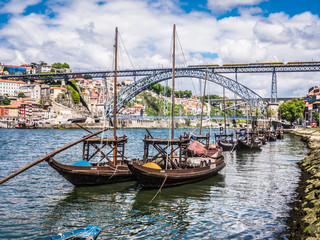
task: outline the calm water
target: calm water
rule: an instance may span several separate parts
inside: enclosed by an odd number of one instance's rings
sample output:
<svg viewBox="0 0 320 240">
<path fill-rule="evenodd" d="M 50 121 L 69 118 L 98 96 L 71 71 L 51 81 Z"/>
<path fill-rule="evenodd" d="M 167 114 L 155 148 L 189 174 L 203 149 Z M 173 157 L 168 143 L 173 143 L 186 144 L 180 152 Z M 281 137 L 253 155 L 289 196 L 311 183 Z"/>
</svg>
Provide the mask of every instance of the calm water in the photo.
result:
<svg viewBox="0 0 320 240">
<path fill-rule="evenodd" d="M 39 164 L 0 186 L 0 239 L 41 239 L 62 232 L 90 225 L 98 225 L 104 229 L 99 239 L 197 239 L 261 239 L 284 238 L 285 220 L 290 209 L 289 204 L 293 199 L 300 173 L 296 163 L 306 155 L 305 147 L 299 138 L 287 135 L 284 140 L 273 142 L 263 146 L 262 151 L 226 153 L 227 166 L 216 176 L 207 180 L 178 187 L 164 189 L 151 203 L 150 201 L 158 190 L 143 190 L 134 182 L 129 182 L 104 186 L 75 188 L 57 173 L 45 162 Z M 84 130 L 28 130 L 0 129 L 0 179 L 50 152 L 85 135 Z M 128 135 L 127 157 L 142 157 L 142 139 L 146 133 L 144 129 L 138 130 L 120 130 L 119 134 Z M 72 163 L 78 161 L 81 155 L 81 145 L 55 157 L 59 162 Z M 167 136 L 169 129 L 150 129 L 154 136 Z M 176 134 L 183 133 L 180 129 Z"/>
</svg>

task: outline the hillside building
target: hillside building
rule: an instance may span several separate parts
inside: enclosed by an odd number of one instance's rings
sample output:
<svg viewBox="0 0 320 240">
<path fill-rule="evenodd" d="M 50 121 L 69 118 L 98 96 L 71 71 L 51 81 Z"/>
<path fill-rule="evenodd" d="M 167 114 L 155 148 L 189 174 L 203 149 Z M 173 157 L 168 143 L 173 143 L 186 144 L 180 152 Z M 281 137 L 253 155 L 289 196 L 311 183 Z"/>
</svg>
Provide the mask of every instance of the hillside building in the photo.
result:
<svg viewBox="0 0 320 240">
<path fill-rule="evenodd" d="M 20 91 L 20 88 L 26 84 L 22 81 L 18 81 L 8 80 L 0 79 L 0 96 L 17 96 Z"/>
</svg>

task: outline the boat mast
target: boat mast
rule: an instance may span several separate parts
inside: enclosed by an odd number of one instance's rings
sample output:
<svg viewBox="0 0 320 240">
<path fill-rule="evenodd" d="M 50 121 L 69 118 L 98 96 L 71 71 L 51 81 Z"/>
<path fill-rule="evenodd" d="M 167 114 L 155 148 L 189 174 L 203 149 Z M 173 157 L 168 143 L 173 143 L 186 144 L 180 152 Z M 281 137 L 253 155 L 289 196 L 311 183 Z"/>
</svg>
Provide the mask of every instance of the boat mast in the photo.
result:
<svg viewBox="0 0 320 240">
<path fill-rule="evenodd" d="M 224 106 L 224 125 L 225 139 L 226 137 L 226 106 L 225 91 L 225 87 L 223 87 L 223 92 Z"/>
<path fill-rule="evenodd" d="M 117 120 L 116 116 L 117 112 L 117 59 L 118 41 L 118 29 L 116 26 L 115 33 L 115 46 L 114 44 L 115 50 L 115 63 L 114 80 L 114 110 L 113 114 L 114 122 L 114 141 L 115 139 L 114 146 L 114 163 L 116 166 L 117 152 L 117 142 L 116 144 L 117 135 L 116 131 L 117 125 Z"/>
<path fill-rule="evenodd" d="M 203 114 L 204 107 L 205 95 L 206 88 L 207 76 L 208 68 L 206 69 L 205 80 L 204 89 L 203 93 L 202 106 L 201 114 L 200 129 L 200 136 L 202 132 L 202 128 Z"/>
<path fill-rule="evenodd" d="M 175 39 L 176 27 L 174 23 L 173 30 L 173 45 L 172 62 L 173 62 L 172 69 L 172 89 L 171 96 L 172 100 L 171 113 L 171 121 L 172 119 L 171 123 L 172 133 L 171 138 L 174 139 L 174 106 L 175 105 L 174 98 L 175 80 Z"/>
</svg>

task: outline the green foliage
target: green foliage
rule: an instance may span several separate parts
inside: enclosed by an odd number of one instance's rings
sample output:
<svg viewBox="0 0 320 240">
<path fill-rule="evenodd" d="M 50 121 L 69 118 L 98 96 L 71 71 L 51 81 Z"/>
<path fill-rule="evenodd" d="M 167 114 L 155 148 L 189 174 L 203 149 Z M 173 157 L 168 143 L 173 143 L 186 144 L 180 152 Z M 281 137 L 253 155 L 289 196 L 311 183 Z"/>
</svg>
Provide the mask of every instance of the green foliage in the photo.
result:
<svg viewBox="0 0 320 240">
<path fill-rule="evenodd" d="M 261 112 L 260 108 L 256 107 L 255 111 L 254 111 L 253 115 L 257 118 L 261 117 Z"/>
<path fill-rule="evenodd" d="M 169 87 L 165 87 L 160 84 L 161 83 L 157 83 L 149 87 L 149 91 L 150 90 L 156 93 L 156 94 L 168 97 L 171 97 L 171 93 L 172 89 Z"/>
<path fill-rule="evenodd" d="M 59 69 L 61 69 L 70 68 L 69 64 L 65 63 L 61 64 L 63 63 L 53 63 L 52 66 L 52 68 Z"/>
<path fill-rule="evenodd" d="M 292 101 L 288 101 L 284 103 L 279 106 L 278 112 L 282 119 L 284 119 L 291 122 L 292 123 L 299 118 L 302 118 L 305 106 L 304 105 L 304 101 L 301 101 L 296 98 L 295 97 Z"/>
<path fill-rule="evenodd" d="M 10 105 L 11 101 L 8 97 L 5 96 L 2 101 L 2 104 L 5 105 Z"/>
<path fill-rule="evenodd" d="M 176 98 L 191 98 L 192 94 L 192 91 L 188 90 L 183 90 L 185 91 L 181 90 L 178 90 L 180 91 L 175 91 L 174 93 Z"/>
<path fill-rule="evenodd" d="M 25 93 L 23 92 L 19 92 L 18 94 L 18 98 L 25 98 Z"/>
<path fill-rule="evenodd" d="M 66 84 L 67 89 L 72 91 L 72 99 L 75 104 L 78 104 L 80 101 L 80 96 L 74 82 L 70 81 L 68 81 L 67 86 Z"/>
<path fill-rule="evenodd" d="M 270 108 L 266 108 L 266 110 L 267 118 L 271 118 L 272 114 L 273 116 L 273 112 Z"/>
<path fill-rule="evenodd" d="M 5 71 L 9 72 L 9 70 L 7 66 L 6 65 L 3 69 L 3 73 Z"/>
<path fill-rule="evenodd" d="M 224 98 L 220 96 L 215 94 L 210 94 L 212 95 L 207 95 L 206 94 L 205 99 L 208 99 L 208 96 L 210 100 L 213 99 L 222 99 Z M 228 99 L 227 96 L 226 99 Z"/>
<path fill-rule="evenodd" d="M 174 109 L 174 114 L 177 115 L 184 115 L 184 107 L 181 105 L 175 104 Z M 171 108 L 170 109 L 171 111 Z"/>
<path fill-rule="evenodd" d="M 185 119 L 185 124 L 189 127 L 191 123 L 191 119 Z"/>
<path fill-rule="evenodd" d="M 171 111 L 171 104 L 168 103 L 162 98 L 153 97 L 151 93 L 145 92 L 141 94 L 144 104 L 146 108 L 145 109 L 147 115 L 170 115 Z M 182 105 L 175 105 L 174 111 L 176 116 L 184 113 L 184 109 Z"/>
<path fill-rule="evenodd" d="M 318 122 L 319 122 L 319 113 L 318 112 L 314 112 L 313 111 L 312 116 L 313 121 Z"/>
</svg>

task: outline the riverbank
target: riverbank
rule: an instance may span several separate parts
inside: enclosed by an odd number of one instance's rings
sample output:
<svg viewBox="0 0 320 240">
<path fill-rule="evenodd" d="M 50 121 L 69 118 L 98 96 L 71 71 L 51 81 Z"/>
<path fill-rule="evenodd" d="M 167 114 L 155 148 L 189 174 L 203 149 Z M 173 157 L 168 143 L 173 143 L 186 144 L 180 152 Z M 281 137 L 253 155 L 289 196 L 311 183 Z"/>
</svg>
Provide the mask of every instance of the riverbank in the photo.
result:
<svg viewBox="0 0 320 240">
<path fill-rule="evenodd" d="M 290 235 L 290 239 L 304 239 L 311 240 L 320 239 L 320 133 L 319 129 L 302 129 L 298 128 L 290 131 L 293 135 L 301 136 L 302 141 L 306 142 L 310 151 L 309 155 L 299 162 L 298 164 L 301 170 L 301 175 L 299 185 L 296 190 L 297 194 L 296 200 L 293 204 L 292 209 L 289 214 L 289 218 L 287 222 L 288 228 L 288 235 Z"/>
<path fill-rule="evenodd" d="M 171 121 L 164 119 L 117 119 L 117 128 L 122 129 L 158 128 L 171 128 Z M 91 122 L 91 123 L 86 122 L 84 123 L 75 123 L 65 122 L 50 124 L 49 123 L 45 124 L 38 124 L 37 126 L 38 128 L 68 129 L 75 129 L 80 128 L 79 125 L 84 128 L 89 129 L 100 129 L 104 127 L 108 127 L 113 128 L 113 122 L 108 120 L 104 121 L 106 122 L 101 121 L 98 123 Z M 200 119 L 193 119 L 188 122 L 184 119 L 177 119 L 175 123 L 175 128 L 200 128 Z M 207 120 L 203 120 L 203 125 L 202 123 L 203 128 L 218 128 L 224 126 L 222 120 L 214 121 L 205 119 Z M 248 125 L 244 123 L 239 123 L 234 127 L 232 123 L 228 123 L 229 127 L 227 128 L 237 128 L 235 129 L 241 128 Z"/>
</svg>

